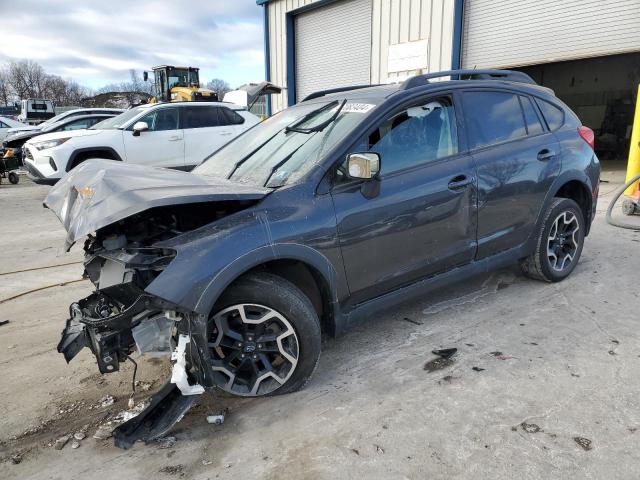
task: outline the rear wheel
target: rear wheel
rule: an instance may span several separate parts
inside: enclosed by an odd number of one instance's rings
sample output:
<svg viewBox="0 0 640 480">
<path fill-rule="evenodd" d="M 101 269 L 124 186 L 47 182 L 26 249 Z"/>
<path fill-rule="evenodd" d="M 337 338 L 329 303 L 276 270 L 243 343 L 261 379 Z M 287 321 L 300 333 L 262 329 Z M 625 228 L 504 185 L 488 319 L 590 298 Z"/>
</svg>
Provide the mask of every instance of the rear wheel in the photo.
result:
<svg viewBox="0 0 640 480">
<path fill-rule="evenodd" d="M 14 172 L 9 172 L 8 177 L 9 182 L 12 184 L 18 184 L 19 180 L 19 179 L 18 175 Z"/>
<path fill-rule="evenodd" d="M 528 257 L 521 262 L 521 267 L 525 275 L 540 280 L 551 282 L 557 282 L 569 276 L 579 261 L 584 241 L 585 225 L 582 211 L 575 201 L 565 198 L 555 198 L 546 213 L 539 229 L 535 251 Z"/>
<path fill-rule="evenodd" d="M 217 303 L 210 318 L 210 333 L 209 346 L 215 381 L 218 387 L 231 394 L 242 396 L 261 396 L 293 392 L 304 386 L 316 368 L 320 353 L 321 336 L 319 319 L 310 301 L 295 285 L 280 277 L 266 273 L 246 275 L 232 284 Z"/>
</svg>

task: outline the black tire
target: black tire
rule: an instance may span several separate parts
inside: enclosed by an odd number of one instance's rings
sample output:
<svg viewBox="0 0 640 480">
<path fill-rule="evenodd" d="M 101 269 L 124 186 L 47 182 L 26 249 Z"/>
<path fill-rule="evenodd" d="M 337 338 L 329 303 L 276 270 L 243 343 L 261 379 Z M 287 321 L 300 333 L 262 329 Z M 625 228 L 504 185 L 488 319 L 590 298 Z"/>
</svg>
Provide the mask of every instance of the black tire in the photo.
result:
<svg viewBox="0 0 640 480">
<path fill-rule="evenodd" d="M 579 261 L 584 242 L 585 226 L 584 216 L 580 207 L 574 200 L 565 198 L 554 198 L 544 216 L 538 229 L 534 253 L 520 262 L 521 268 L 524 274 L 531 278 L 548 282 L 558 282 L 569 276 Z M 564 238 L 562 246 L 558 246 L 553 231 L 554 225 L 559 218 L 562 223 L 568 218 L 573 229 L 573 217 L 577 224 L 577 230 L 572 234 Z M 566 262 L 570 253 L 567 249 L 567 245 L 573 250 L 573 243 L 576 244 L 570 262 Z M 559 248 L 561 253 L 554 258 L 548 251 Z M 561 256 L 565 257 L 561 265 L 557 265 Z"/>
<path fill-rule="evenodd" d="M 225 291 L 212 310 L 210 321 L 211 343 L 221 338 L 216 317 L 222 315 L 229 309 L 233 310 L 235 306 L 252 304 L 263 306 L 276 312 L 286 319 L 295 332 L 294 340 L 297 351 L 297 363 L 285 382 L 270 390 L 276 384 L 275 380 L 267 379 L 271 383 L 265 389 L 261 383 L 258 392 L 239 391 L 243 388 L 250 389 L 249 385 L 223 384 L 231 379 L 228 375 L 216 371 L 214 377 L 219 387 L 232 395 L 245 396 L 263 396 L 290 393 L 300 389 L 308 382 L 318 364 L 321 347 L 321 331 L 319 318 L 309 298 L 292 283 L 279 276 L 264 272 L 248 274 L 238 279 Z M 225 359 L 215 347 L 209 351 L 215 361 L 224 363 Z M 257 334 L 253 346 L 260 355 L 257 343 L 258 339 Z M 240 352 L 246 352 L 246 345 L 240 348 L 234 347 Z M 238 342 L 238 346 L 247 339 L 249 334 L 245 333 L 242 342 Z M 258 359 L 254 364 L 263 366 Z M 252 360 L 245 358 L 242 362 Z M 230 353 L 226 358 L 232 358 Z"/>
<path fill-rule="evenodd" d="M 18 175 L 14 172 L 9 172 L 8 177 L 10 183 L 16 185 L 14 184 L 18 184 L 19 180 L 19 179 Z"/>
</svg>

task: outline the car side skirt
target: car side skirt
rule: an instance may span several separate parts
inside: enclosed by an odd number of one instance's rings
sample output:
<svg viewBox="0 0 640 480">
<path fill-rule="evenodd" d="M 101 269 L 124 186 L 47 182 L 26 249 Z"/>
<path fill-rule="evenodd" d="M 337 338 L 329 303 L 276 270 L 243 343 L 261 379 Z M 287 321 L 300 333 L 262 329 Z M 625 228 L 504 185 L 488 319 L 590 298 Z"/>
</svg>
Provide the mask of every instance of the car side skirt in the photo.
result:
<svg viewBox="0 0 640 480">
<path fill-rule="evenodd" d="M 403 287 L 355 306 L 350 312 L 343 314 L 337 331 L 341 332 L 364 320 L 380 313 L 396 307 L 404 303 L 421 297 L 426 293 L 435 289 L 465 280 L 472 276 L 478 275 L 514 264 L 529 254 L 532 248 L 530 240 L 518 247 L 501 252 L 490 257 L 484 258 L 419 281 L 410 285 Z"/>
</svg>

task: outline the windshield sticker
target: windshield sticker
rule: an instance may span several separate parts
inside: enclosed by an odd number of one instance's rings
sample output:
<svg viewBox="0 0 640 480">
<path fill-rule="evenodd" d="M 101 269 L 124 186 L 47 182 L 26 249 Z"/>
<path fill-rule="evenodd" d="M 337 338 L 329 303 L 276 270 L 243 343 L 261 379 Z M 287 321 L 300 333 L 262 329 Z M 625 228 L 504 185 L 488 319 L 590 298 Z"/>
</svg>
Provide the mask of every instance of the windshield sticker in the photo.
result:
<svg viewBox="0 0 640 480">
<path fill-rule="evenodd" d="M 376 106 L 372 104 L 360 103 L 346 103 L 342 109 L 342 112 L 351 113 L 366 113 Z"/>
</svg>

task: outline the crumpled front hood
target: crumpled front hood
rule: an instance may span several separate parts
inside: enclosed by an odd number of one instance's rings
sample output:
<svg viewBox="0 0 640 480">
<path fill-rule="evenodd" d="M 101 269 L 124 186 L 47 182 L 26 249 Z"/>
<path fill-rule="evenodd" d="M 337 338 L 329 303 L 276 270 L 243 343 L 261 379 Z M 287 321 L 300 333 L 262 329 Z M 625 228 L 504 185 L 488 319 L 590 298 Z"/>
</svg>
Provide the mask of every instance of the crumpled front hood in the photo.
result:
<svg viewBox="0 0 640 480">
<path fill-rule="evenodd" d="M 67 251 L 79 239 L 108 225 L 154 207 L 214 201 L 249 200 L 260 200 L 272 190 L 267 188 L 241 185 L 231 181 L 197 175 L 181 171 L 127 164 L 117 161 L 96 159 L 85 162 L 74 169 L 59 181 L 50 191 L 44 202 L 44 206 L 52 210 L 60 219 L 68 233 L 65 245 Z"/>
</svg>

